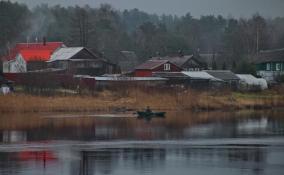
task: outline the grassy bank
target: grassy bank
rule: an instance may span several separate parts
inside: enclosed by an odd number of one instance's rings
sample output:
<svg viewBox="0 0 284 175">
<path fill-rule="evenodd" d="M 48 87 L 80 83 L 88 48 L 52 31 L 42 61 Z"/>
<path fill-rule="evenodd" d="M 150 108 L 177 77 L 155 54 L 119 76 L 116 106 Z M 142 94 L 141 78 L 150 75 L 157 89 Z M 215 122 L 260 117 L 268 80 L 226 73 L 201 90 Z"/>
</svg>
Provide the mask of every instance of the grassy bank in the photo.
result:
<svg viewBox="0 0 284 175">
<path fill-rule="evenodd" d="M 280 107 L 284 107 L 284 97 L 283 93 L 272 91 L 268 91 L 256 93 L 239 93 L 227 91 L 219 92 L 203 92 L 191 90 L 177 92 L 164 90 L 143 90 L 134 89 L 122 92 L 124 93 L 118 92 L 104 91 L 91 96 L 80 96 L 76 95 L 64 96 L 55 96 L 49 97 L 28 95 L 24 94 L 16 94 L 4 96 L 0 96 L 0 112 L 78 112 L 85 112 L 100 111 L 111 112 L 123 109 L 130 109 L 135 110 L 145 108 L 147 105 L 156 110 L 225 110 L 236 109 L 259 108 L 257 109 Z"/>
</svg>

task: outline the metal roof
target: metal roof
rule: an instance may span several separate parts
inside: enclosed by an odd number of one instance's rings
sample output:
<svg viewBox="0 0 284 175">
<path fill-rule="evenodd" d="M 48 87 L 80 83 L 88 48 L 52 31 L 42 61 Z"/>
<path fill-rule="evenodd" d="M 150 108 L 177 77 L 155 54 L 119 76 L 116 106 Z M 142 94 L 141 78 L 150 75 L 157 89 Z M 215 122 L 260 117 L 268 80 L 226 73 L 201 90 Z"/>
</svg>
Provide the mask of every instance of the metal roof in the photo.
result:
<svg viewBox="0 0 284 175">
<path fill-rule="evenodd" d="M 250 74 L 236 74 L 240 79 L 242 83 L 244 83 L 248 85 L 259 85 L 262 89 L 266 89 L 268 88 L 267 81 L 265 79 L 261 78 L 257 78 Z"/>
<path fill-rule="evenodd" d="M 219 79 L 226 81 L 227 80 L 237 80 L 241 79 L 234 74 L 234 73 L 229 70 L 206 70 L 204 71 L 216 78 Z"/>
<path fill-rule="evenodd" d="M 283 49 L 267 50 L 260 51 L 258 55 L 255 56 L 253 62 L 257 64 L 259 63 L 274 62 L 283 62 L 284 60 L 284 47 Z"/>
<path fill-rule="evenodd" d="M 45 44 L 41 43 L 17 43 L 14 48 L 11 49 L 9 55 L 6 55 L 0 59 L 4 61 L 14 60 L 18 54 L 21 54 L 24 60 L 27 61 L 46 61 L 50 60 L 51 54 L 55 52 L 58 48 L 64 47 L 66 46 L 62 43 L 64 42 L 46 42 Z"/>
<path fill-rule="evenodd" d="M 57 61 L 62 60 L 67 60 L 71 58 L 85 48 L 83 47 L 70 47 L 66 48 L 61 48 L 58 50 L 53 54 L 52 54 L 51 58 L 49 62 Z"/>
<path fill-rule="evenodd" d="M 95 79 L 97 81 L 164 81 L 168 80 L 166 78 L 154 77 L 120 77 L 116 76 L 110 77 L 96 77 L 81 75 L 76 75 L 73 77 L 78 78 L 86 78 Z"/>
<path fill-rule="evenodd" d="M 151 70 L 155 68 L 160 66 L 161 65 L 166 63 L 170 61 L 167 60 L 150 60 L 146 61 L 146 62 L 142 64 L 137 67 L 136 66 L 136 70 Z"/>
<path fill-rule="evenodd" d="M 193 58 L 193 55 L 184 55 L 186 56 L 181 56 L 169 57 L 169 56 L 162 59 L 168 60 L 173 63 L 180 67 L 182 67 L 189 59 Z"/>
<path fill-rule="evenodd" d="M 206 72 L 202 71 L 183 71 L 182 73 L 192 78 L 197 79 L 206 79 L 214 81 L 222 81 L 222 80 L 215 77 L 214 77 Z"/>
<path fill-rule="evenodd" d="M 170 78 L 188 78 L 188 76 L 187 76 L 181 72 L 153 72 L 153 76 L 157 77 Z"/>
</svg>

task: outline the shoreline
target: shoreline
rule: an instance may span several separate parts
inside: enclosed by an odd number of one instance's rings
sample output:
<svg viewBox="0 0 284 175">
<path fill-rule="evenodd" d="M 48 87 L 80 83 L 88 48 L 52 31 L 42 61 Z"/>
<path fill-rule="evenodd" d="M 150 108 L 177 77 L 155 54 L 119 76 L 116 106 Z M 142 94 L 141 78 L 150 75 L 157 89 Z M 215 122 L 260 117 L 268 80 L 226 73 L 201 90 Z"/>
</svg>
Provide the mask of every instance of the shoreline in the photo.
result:
<svg viewBox="0 0 284 175">
<path fill-rule="evenodd" d="M 91 96 L 68 95 L 66 96 L 50 96 L 52 97 L 30 95 L 19 93 L 12 94 L 4 96 L 0 96 L 0 113 L 18 113 L 41 112 L 111 112 L 129 112 L 143 109 L 147 106 L 154 110 L 164 110 L 169 111 L 184 110 L 205 112 L 206 111 L 215 111 L 220 110 L 224 111 L 229 110 L 256 109 L 267 109 L 280 108 L 284 107 L 284 95 L 278 92 L 269 91 L 254 93 L 224 92 L 203 92 L 192 90 L 180 93 L 181 92 L 168 92 L 170 91 L 163 92 L 159 91 L 151 92 L 140 90 L 130 91 L 126 94 L 110 91 L 103 91 Z"/>
</svg>

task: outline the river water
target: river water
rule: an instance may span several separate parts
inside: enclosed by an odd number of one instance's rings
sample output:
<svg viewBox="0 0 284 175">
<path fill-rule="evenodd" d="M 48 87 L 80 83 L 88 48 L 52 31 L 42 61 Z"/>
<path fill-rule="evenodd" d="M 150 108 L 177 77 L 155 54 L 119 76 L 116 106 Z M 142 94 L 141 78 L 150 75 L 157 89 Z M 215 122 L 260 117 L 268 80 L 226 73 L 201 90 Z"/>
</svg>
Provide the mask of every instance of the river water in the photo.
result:
<svg viewBox="0 0 284 175">
<path fill-rule="evenodd" d="M 166 118 L 154 118 L 150 120 L 137 119 L 133 114 L 45 114 L 0 114 L 0 175 L 101 175 L 105 174 L 126 175 L 142 175 L 146 174 L 163 175 L 186 175 L 190 174 L 199 175 L 232 175 L 247 174 L 282 175 L 284 171 L 284 110 L 276 110 L 272 111 L 249 111 L 227 112 L 199 112 L 194 113 L 186 111 L 168 112 Z"/>
</svg>

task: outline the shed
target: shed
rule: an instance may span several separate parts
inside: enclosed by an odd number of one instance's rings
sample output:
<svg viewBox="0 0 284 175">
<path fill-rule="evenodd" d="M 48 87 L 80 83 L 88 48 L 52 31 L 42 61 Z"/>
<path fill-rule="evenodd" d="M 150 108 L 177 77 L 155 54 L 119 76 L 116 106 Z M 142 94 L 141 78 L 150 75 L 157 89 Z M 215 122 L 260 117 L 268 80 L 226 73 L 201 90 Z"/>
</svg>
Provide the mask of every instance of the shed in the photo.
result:
<svg viewBox="0 0 284 175">
<path fill-rule="evenodd" d="M 206 72 L 202 71 L 186 71 L 182 72 L 182 73 L 194 79 L 206 79 L 212 81 L 217 81 L 222 82 L 223 80 L 216 78 Z"/>
<path fill-rule="evenodd" d="M 218 79 L 220 79 L 227 83 L 230 87 L 230 88 L 235 89 L 237 89 L 240 79 L 238 76 L 231 71 L 229 70 L 208 70 L 204 71 L 206 72 L 212 76 Z"/>
</svg>

